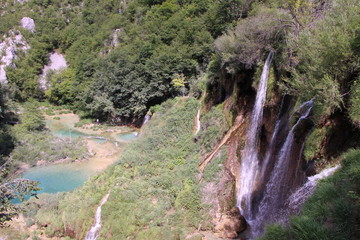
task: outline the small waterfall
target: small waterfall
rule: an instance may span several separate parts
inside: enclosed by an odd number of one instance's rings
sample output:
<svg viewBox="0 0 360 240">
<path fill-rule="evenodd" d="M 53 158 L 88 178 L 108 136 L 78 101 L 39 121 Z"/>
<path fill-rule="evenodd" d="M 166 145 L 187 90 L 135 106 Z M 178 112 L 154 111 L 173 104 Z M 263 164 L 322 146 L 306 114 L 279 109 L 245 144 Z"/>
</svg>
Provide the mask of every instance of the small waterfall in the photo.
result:
<svg viewBox="0 0 360 240">
<path fill-rule="evenodd" d="M 200 118 L 200 108 L 197 113 L 196 122 L 196 130 L 195 134 L 196 136 L 199 132 L 201 127 Z"/>
<path fill-rule="evenodd" d="M 312 195 L 316 188 L 317 184 L 320 179 L 323 179 L 328 177 L 335 173 L 335 171 L 341 166 L 337 165 L 333 167 L 322 171 L 320 173 L 310 177 L 308 177 L 308 181 L 288 198 L 288 204 L 287 202 L 288 210 L 289 210 L 291 214 L 297 213 L 299 210 L 302 204 Z"/>
<path fill-rule="evenodd" d="M 242 213 L 247 219 L 251 219 L 252 199 L 252 195 L 258 174 L 259 169 L 258 156 L 258 151 L 259 136 L 262 122 L 263 114 L 263 107 L 265 103 L 266 98 L 267 82 L 271 63 L 273 56 L 273 52 L 270 52 L 265 63 L 261 76 L 260 83 L 257 92 L 254 108 L 252 112 L 251 118 L 247 135 L 247 141 L 244 149 L 242 153 L 242 159 L 240 173 L 240 182 L 237 197 L 237 205 Z"/>
<path fill-rule="evenodd" d="M 151 118 L 152 117 L 148 114 L 146 114 L 143 121 L 142 126 L 146 124 Z"/>
<path fill-rule="evenodd" d="M 256 218 L 254 222 L 253 231 L 253 236 L 258 236 L 263 231 L 263 227 L 266 222 L 269 218 L 273 219 L 276 218 L 281 209 L 284 207 L 291 185 L 288 180 L 296 178 L 294 176 L 290 176 L 291 172 L 288 171 L 290 166 L 290 160 L 293 159 L 292 152 L 294 143 L 295 131 L 298 125 L 305 119 L 309 116 L 313 106 L 314 102 L 313 99 L 302 104 L 297 112 L 301 114 L 300 118 L 297 121 L 288 134 L 284 143 L 279 153 L 279 157 L 271 174 L 270 179 L 266 186 L 266 188 L 263 199 L 260 203 L 258 211 Z M 296 163 L 299 163 L 298 158 Z M 299 158 L 301 156 L 296 156 Z"/>
<path fill-rule="evenodd" d="M 104 204 L 105 204 L 108 199 L 110 192 L 108 192 L 102 200 L 100 204 L 97 209 L 95 216 L 95 222 L 87 234 L 84 240 L 95 240 L 99 237 L 99 233 L 101 229 L 101 209 L 103 205 Z"/>
</svg>

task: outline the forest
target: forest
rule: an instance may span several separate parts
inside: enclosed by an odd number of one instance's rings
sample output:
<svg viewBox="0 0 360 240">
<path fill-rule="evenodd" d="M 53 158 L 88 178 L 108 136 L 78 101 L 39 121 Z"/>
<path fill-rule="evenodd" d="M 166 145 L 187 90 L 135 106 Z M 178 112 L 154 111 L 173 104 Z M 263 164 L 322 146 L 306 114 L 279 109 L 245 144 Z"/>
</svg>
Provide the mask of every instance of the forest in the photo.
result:
<svg viewBox="0 0 360 240">
<path fill-rule="evenodd" d="M 29 0 L 3 0 L 0 6 L 0 240 L 15 239 L 245 239 L 360 239 L 359 225 L 360 183 L 360 3 L 355 0 Z M 70 191 L 45 192 L 39 180 L 21 177 L 40 166 L 53 166 L 100 161 L 102 155 L 109 162 L 85 178 L 84 182 Z M 66 61 L 65 68 L 45 70 L 44 66 L 51 66 L 53 53 L 61 55 Z M 90 237 L 97 208 L 102 200 L 101 227 Z M 135 139 L 119 140 L 120 134 L 133 134 Z M 63 122 L 66 127 L 60 135 L 54 127 Z M 23 25 L 24 17 L 32 19 L 35 26 Z M 302 189 L 299 205 L 292 197 Z M 274 206 L 269 198 L 280 199 Z M 338 169 L 327 176 L 327 169 Z M 246 180 L 245 168 L 252 179 Z"/>
</svg>

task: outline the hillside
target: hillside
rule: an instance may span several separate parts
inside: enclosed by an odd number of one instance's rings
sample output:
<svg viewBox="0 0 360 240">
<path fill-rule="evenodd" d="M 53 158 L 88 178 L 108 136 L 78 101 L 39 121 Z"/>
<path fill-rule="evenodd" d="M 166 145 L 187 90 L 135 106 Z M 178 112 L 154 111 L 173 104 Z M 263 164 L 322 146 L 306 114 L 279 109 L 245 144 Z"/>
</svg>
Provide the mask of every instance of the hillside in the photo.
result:
<svg viewBox="0 0 360 240">
<path fill-rule="evenodd" d="M 359 187 L 360 91 L 359 75 L 360 59 L 360 4 L 355 0 L 264 0 L 121 0 L 40 0 L 18 1 L 6 0 L 0 4 L 0 177 L 0 194 L 2 198 L 0 214 L 0 239 L 298 239 L 359 239 Z M 108 157 L 95 155 L 88 146 L 96 146 L 116 158 L 104 171 L 100 170 L 79 187 L 71 191 L 40 195 L 20 205 L 13 205 L 13 198 L 21 198 L 38 190 L 37 182 L 17 178 L 25 163 L 34 168 L 39 162 L 69 164 Z M 70 113 L 80 117 L 80 121 L 63 129 L 71 138 L 55 136 L 48 120 L 63 122 Z M 117 139 L 117 133 L 135 133 L 136 139 L 130 141 Z"/>
</svg>

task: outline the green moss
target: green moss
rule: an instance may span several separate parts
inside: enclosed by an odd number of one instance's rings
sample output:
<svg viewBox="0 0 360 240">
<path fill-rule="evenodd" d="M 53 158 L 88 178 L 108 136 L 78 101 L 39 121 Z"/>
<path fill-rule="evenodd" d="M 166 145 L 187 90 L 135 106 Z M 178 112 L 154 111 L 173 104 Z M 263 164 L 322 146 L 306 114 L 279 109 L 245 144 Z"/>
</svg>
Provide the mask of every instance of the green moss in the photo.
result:
<svg viewBox="0 0 360 240">
<path fill-rule="evenodd" d="M 304 150 L 304 154 L 306 161 L 309 161 L 313 159 L 317 153 L 319 153 L 321 148 L 321 144 L 325 137 L 327 132 L 327 128 L 325 127 L 321 128 L 316 128 L 314 129 L 306 140 Z"/>
<path fill-rule="evenodd" d="M 353 83 L 351 88 L 350 101 L 351 105 L 349 110 L 349 114 L 352 121 L 359 126 L 360 124 L 360 78 L 357 78 Z"/>
</svg>

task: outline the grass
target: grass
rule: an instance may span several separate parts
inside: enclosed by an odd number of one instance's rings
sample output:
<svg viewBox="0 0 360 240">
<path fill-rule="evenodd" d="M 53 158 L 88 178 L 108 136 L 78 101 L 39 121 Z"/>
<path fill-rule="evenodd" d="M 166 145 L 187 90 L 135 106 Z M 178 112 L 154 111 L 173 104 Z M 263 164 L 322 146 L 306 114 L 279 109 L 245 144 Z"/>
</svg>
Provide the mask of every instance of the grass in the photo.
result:
<svg viewBox="0 0 360 240">
<path fill-rule="evenodd" d="M 76 127 L 81 127 L 85 125 L 90 124 L 94 122 L 94 119 L 81 119 L 81 120 L 73 125 Z"/>
<path fill-rule="evenodd" d="M 151 121 L 143 128 L 141 137 L 134 141 L 126 147 L 117 164 L 111 167 L 101 174 L 93 178 L 82 187 L 71 193 L 64 194 L 52 200 L 40 199 L 40 208 L 33 214 L 35 222 L 42 225 L 47 224 L 47 236 L 70 236 L 77 239 L 83 239 L 92 224 L 96 209 L 103 196 L 110 190 L 110 197 L 102 209 L 102 228 L 101 235 L 109 239 L 184 239 L 188 233 L 194 231 L 208 219 L 205 206 L 201 204 L 199 187 L 196 183 L 198 156 L 200 145 L 193 140 L 193 126 L 199 103 L 194 99 L 176 98 L 165 102 L 158 107 Z"/>
<path fill-rule="evenodd" d="M 201 130 L 199 134 L 199 142 L 202 147 L 201 151 L 204 153 L 211 151 L 215 146 L 222 138 L 226 132 L 230 127 L 227 123 L 228 123 L 223 110 L 223 104 L 215 106 L 201 118 Z"/>
<path fill-rule="evenodd" d="M 277 239 L 311 240 L 315 239 L 320 240 L 345 240 L 360 239 L 360 224 L 359 220 L 360 214 L 359 210 L 360 204 L 360 149 L 350 151 L 343 155 L 342 167 L 332 176 L 320 182 L 315 192 L 303 206 L 300 215 L 296 216 L 291 219 L 287 228 L 280 227 L 279 225 L 274 225 L 268 226 L 264 236 L 259 239 L 264 240 Z"/>
<path fill-rule="evenodd" d="M 14 134 L 18 140 L 15 147 L 10 156 L 14 162 L 19 162 L 28 163 L 32 165 L 36 165 L 37 161 L 44 160 L 48 162 L 52 162 L 63 159 L 68 159 L 69 161 L 77 159 L 82 159 L 87 157 L 87 150 L 86 145 L 84 141 L 80 139 L 64 139 L 53 136 L 50 131 L 23 131 L 19 130 Z"/>
</svg>

